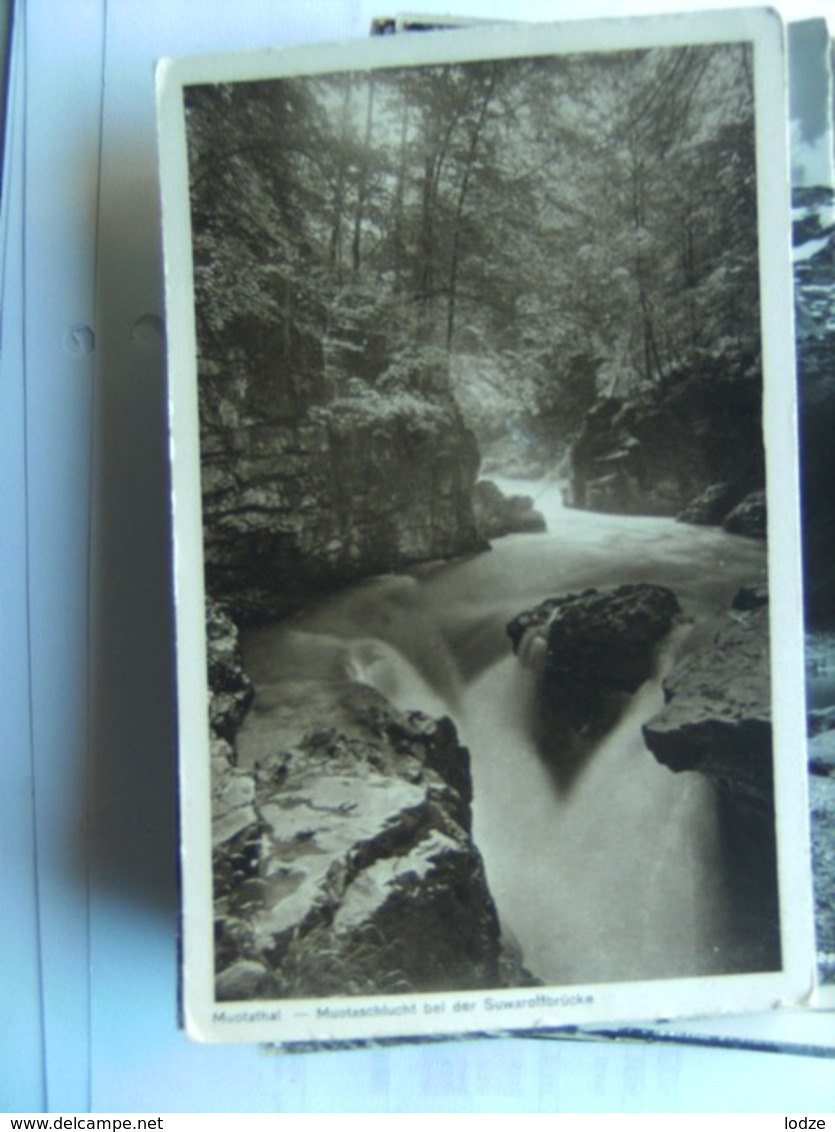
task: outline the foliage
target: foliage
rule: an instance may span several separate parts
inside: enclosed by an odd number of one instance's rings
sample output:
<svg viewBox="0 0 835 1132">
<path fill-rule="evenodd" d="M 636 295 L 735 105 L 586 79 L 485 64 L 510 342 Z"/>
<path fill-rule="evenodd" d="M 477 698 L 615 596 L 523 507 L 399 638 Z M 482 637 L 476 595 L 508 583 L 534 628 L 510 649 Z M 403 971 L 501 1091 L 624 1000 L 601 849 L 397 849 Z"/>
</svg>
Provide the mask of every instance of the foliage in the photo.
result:
<svg viewBox="0 0 835 1132">
<path fill-rule="evenodd" d="M 333 397 L 359 399 L 342 387 L 349 377 L 364 382 L 379 400 L 393 392 L 424 400 L 443 384 L 447 358 L 483 356 L 485 376 L 502 372 L 509 398 L 563 437 L 574 428 L 597 392 L 629 397 L 644 384 L 664 384 L 705 356 L 757 359 L 759 336 L 755 148 L 750 50 L 741 45 L 707 45 L 619 53 L 397 69 L 192 88 L 186 92 L 200 348 L 205 357 L 228 356 L 231 346 L 264 354 L 253 363 L 263 368 L 278 349 L 288 361 L 300 335 L 321 339 L 332 371 Z M 486 381 L 485 400 L 503 401 Z M 252 335 L 253 323 L 271 332 Z"/>
</svg>

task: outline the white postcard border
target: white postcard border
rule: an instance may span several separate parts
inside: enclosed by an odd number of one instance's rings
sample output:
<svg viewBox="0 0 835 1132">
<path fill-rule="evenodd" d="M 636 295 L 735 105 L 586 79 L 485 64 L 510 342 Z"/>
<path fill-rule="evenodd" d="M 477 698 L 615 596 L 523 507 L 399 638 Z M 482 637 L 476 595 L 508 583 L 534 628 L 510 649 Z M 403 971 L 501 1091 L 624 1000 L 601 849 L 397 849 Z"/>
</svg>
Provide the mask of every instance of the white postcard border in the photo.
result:
<svg viewBox="0 0 835 1132">
<path fill-rule="evenodd" d="M 815 971 L 805 765 L 805 723 L 796 418 L 787 139 L 774 123 L 785 121 L 785 81 L 782 25 L 774 11 L 747 10 L 514 28 L 485 26 L 463 35 L 444 33 L 161 62 L 157 74 L 167 303 L 179 728 L 184 1008 L 188 1031 L 200 1040 L 298 1042 L 567 1026 L 761 1010 L 771 1005 L 795 1005 L 810 999 Z M 783 972 L 614 984 L 341 999 L 227 1003 L 214 1002 L 208 705 L 194 309 L 183 87 L 195 83 L 229 82 L 347 70 L 472 61 L 487 58 L 627 50 L 640 47 L 735 42 L 753 40 L 755 59 L 759 206 L 761 271 L 765 383 L 764 418 L 768 483 L 775 772 Z"/>
</svg>

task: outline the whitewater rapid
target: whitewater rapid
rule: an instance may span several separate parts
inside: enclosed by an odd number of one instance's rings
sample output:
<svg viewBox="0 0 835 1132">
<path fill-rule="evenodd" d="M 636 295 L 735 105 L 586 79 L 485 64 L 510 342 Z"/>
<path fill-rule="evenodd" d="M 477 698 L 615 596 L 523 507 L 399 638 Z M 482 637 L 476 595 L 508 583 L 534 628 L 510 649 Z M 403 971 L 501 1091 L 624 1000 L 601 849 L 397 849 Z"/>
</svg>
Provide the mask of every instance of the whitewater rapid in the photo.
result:
<svg viewBox="0 0 835 1132">
<path fill-rule="evenodd" d="M 261 714 L 269 710 L 269 690 L 284 680 L 354 679 L 378 688 L 397 708 L 451 716 L 472 756 L 474 832 L 504 929 L 521 947 L 527 967 L 549 984 L 704 975 L 744 970 L 752 947 L 751 925 L 738 919 L 726 882 L 713 793 L 705 778 L 695 773 L 675 774 L 657 764 L 643 742 L 640 725 L 662 706 L 661 677 L 676 656 L 703 643 L 711 617 L 727 609 L 739 586 L 765 578 L 765 546 L 712 528 L 693 527 L 668 519 L 597 515 L 562 508 L 558 483 L 506 481 L 502 490 L 532 494 L 548 525 L 547 533 L 512 535 L 494 542 L 492 551 L 452 562 L 426 564 L 401 574 L 370 579 L 327 598 L 294 619 L 244 634 L 245 665 L 262 697 Z M 657 673 L 637 692 L 613 731 L 596 747 L 567 788 L 542 757 L 534 739 L 533 718 L 537 673 L 513 656 L 505 628 L 508 619 L 554 594 L 628 582 L 654 582 L 674 589 L 688 620 L 667 642 Z M 246 724 L 238 739 L 242 762 L 257 758 L 257 746 L 248 746 Z M 297 741 L 298 735 L 279 733 L 286 722 L 276 713 L 277 743 Z"/>
</svg>

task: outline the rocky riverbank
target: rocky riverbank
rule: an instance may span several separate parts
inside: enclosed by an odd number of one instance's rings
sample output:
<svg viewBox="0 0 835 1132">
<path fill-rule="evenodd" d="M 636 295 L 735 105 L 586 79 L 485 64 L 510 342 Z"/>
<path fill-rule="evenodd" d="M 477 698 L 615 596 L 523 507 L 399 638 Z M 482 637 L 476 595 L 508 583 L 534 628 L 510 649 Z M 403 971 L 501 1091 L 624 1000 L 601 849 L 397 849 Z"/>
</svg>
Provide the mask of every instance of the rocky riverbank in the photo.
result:
<svg viewBox="0 0 835 1132">
<path fill-rule="evenodd" d="M 764 535 L 763 506 L 749 497 L 764 487 L 764 458 L 761 409 L 761 382 L 754 361 L 729 363 L 706 356 L 700 365 L 672 376 L 662 384 L 644 389 L 628 399 L 600 397 L 588 413 L 570 452 L 570 483 L 567 502 L 578 508 L 623 514 L 679 516 L 691 521 L 722 525 L 745 500 L 747 505 L 731 521 L 738 533 Z M 757 512 L 758 519 L 752 526 L 745 512 Z"/>
<path fill-rule="evenodd" d="M 639 583 L 552 597 L 518 615 L 507 624 L 507 632 L 522 662 L 540 669 L 537 715 L 537 734 L 541 750 L 561 775 L 570 778 L 590 743 L 604 734 L 616 720 L 625 701 L 653 672 L 659 646 L 681 613 L 677 597 L 666 587 Z"/>
<path fill-rule="evenodd" d="M 710 643 L 689 656 L 664 679 L 663 687 L 666 704 L 662 711 L 643 726 L 645 741 L 659 762 L 675 771 L 696 770 L 706 775 L 736 810 L 758 818 L 766 825 L 773 826 L 774 816 L 768 615 L 767 604 L 740 610 L 754 598 L 743 598 L 719 620 Z"/>
<path fill-rule="evenodd" d="M 684 657 L 663 680 L 665 707 L 642 726 L 645 742 L 658 761 L 675 772 L 695 770 L 707 776 L 732 809 L 773 828 L 774 818 L 772 745 L 767 591 L 761 585 L 741 588 L 731 608 L 717 619 L 708 644 Z M 674 592 L 660 585 L 636 584 L 552 597 L 511 620 L 506 627 L 516 653 L 526 662 L 540 668 L 541 704 L 557 755 L 562 744 L 576 737 L 594 738 L 605 732 L 616 718 L 624 696 L 631 695 L 654 673 L 659 646 L 683 615 Z"/>
<path fill-rule="evenodd" d="M 460 744 L 451 720 L 395 711 L 377 691 L 347 679 L 284 684 L 271 692 L 269 709 L 303 721 L 313 699 L 317 717 L 332 724 L 290 738 L 286 745 L 270 720 L 261 730 L 261 758 L 251 771 L 238 767 L 228 707 L 237 651 L 233 622 L 215 608 L 211 618 L 218 630 L 210 637 L 210 670 L 212 674 L 214 879 L 217 995 L 222 1000 L 467 989 L 529 983 L 534 980 L 503 947 L 497 914 L 486 881 L 482 860 L 471 838 L 471 783 L 468 751 Z"/>
<path fill-rule="evenodd" d="M 285 421 L 258 421 L 226 409 L 228 425 L 216 427 L 204 441 L 203 486 L 206 574 L 210 592 L 227 604 L 241 621 L 271 620 L 301 607 L 307 600 L 354 579 L 427 559 L 451 557 L 487 548 L 476 528 L 471 497 L 479 460 L 475 444 L 450 400 L 412 397 L 388 403 L 360 387 L 355 393 Z"/>
<path fill-rule="evenodd" d="M 479 535 L 487 541 L 513 533 L 537 533 L 545 531 L 546 527 L 545 521 L 541 513 L 534 509 L 533 500 L 530 496 L 517 494 L 506 496 L 492 480 L 481 479 L 475 485 L 473 496 L 474 515 Z"/>
<path fill-rule="evenodd" d="M 757 586 L 741 589 L 730 610 L 719 618 L 708 644 L 686 657 L 663 681 L 665 708 L 643 726 L 645 742 L 658 761 L 675 772 L 696 771 L 706 776 L 715 788 L 718 800 L 726 887 L 741 917 L 758 927 L 759 950 L 749 956 L 753 967 L 766 970 L 780 965 L 779 898 L 777 876 L 777 835 L 775 819 L 767 593 Z"/>
</svg>

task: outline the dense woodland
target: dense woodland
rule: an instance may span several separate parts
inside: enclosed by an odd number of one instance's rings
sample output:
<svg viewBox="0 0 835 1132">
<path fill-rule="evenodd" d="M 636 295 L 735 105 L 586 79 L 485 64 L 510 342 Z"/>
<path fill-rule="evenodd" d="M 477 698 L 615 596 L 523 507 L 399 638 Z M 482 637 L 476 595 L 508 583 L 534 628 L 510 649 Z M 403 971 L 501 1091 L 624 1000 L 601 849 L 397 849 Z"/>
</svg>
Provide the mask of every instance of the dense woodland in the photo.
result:
<svg viewBox="0 0 835 1132">
<path fill-rule="evenodd" d="M 191 88 L 187 93 L 195 263 L 202 381 L 228 380 L 224 365 L 237 349 L 257 368 L 259 351 L 295 354 L 303 370 L 321 369 L 313 399 L 353 398 L 381 408 L 385 401 L 425 398 L 433 374 L 445 369 L 484 446 L 493 426 L 537 421 L 539 440 L 556 453 L 598 394 L 625 397 L 707 363 L 755 372 L 759 353 L 755 141 L 749 48 L 727 45 L 389 70 Z M 321 344 L 321 365 L 310 358 L 311 343 Z"/>
</svg>

